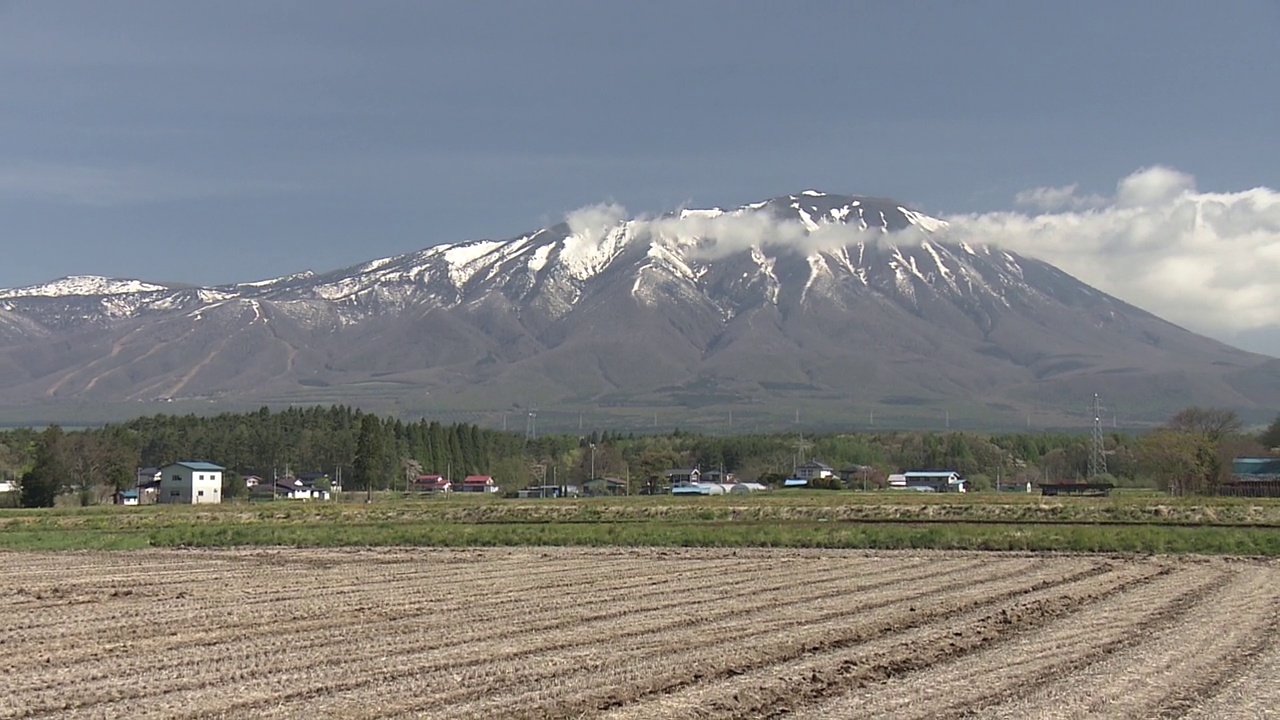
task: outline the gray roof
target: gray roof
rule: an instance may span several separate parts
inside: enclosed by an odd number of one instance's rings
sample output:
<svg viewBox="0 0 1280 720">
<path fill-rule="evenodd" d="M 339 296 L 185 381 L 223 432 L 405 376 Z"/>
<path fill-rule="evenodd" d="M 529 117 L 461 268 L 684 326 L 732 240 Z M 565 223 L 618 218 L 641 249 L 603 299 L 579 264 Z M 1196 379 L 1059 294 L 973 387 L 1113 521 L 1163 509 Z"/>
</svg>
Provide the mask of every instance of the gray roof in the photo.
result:
<svg viewBox="0 0 1280 720">
<path fill-rule="evenodd" d="M 171 464 L 189 468 L 187 469 L 202 471 L 224 471 L 223 467 L 212 463 L 201 461 L 179 461 Z"/>
</svg>

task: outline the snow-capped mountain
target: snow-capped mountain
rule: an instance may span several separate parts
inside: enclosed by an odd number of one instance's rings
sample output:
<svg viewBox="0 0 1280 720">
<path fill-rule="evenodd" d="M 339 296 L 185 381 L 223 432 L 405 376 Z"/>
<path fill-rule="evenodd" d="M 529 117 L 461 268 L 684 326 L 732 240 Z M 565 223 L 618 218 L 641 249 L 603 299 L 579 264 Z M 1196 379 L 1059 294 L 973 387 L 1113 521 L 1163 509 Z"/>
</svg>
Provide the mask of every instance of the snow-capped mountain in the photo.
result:
<svg viewBox="0 0 1280 720">
<path fill-rule="evenodd" d="M 946 223 L 885 199 L 808 191 L 729 209 L 684 210 L 653 218 L 623 218 L 610 206 L 581 210 L 560 224 L 507 239 L 447 244 L 322 274 L 306 272 L 258 282 L 208 287 L 175 287 L 135 280 L 72 277 L 29 288 L 0 290 L 0 398 L 10 403 L 95 402 L 212 398 L 230 402 L 354 402 L 412 410 L 457 407 L 492 412 L 539 405 L 587 408 L 623 415 L 649 408 L 682 408 L 693 414 L 740 406 L 762 413 L 821 405 L 829 417 L 855 407 L 914 409 L 968 405 L 974 414 L 1014 415 L 1099 392 L 1153 415 L 1194 402 L 1244 408 L 1280 399 L 1280 377 L 1270 360 L 1197 336 L 1079 282 L 1050 265 L 997 248 L 949 242 Z"/>
</svg>

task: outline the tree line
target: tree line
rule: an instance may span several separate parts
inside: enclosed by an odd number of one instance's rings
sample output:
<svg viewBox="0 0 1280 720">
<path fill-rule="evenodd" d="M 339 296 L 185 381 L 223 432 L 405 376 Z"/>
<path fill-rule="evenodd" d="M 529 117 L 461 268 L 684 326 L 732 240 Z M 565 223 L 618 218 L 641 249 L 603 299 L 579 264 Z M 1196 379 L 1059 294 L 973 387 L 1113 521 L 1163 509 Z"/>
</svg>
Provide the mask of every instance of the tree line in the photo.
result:
<svg viewBox="0 0 1280 720">
<path fill-rule="evenodd" d="M 404 421 L 339 405 L 201 416 L 160 414 L 96 428 L 65 430 L 59 427 L 0 431 L 0 479 L 18 480 L 22 505 L 49 506 L 62 496 L 86 505 L 108 501 L 114 493 L 134 486 L 137 467 L 162 466 L 180 460 L 206 460 L 227 467 L 225 497 L 233 498 L 244 492 L 243 476 L 273 477 L 319 471 L 341 479 L 345 491 L 402 490 L 418 474 L 437 473 L 455 480 L 469 474 L 492 474 L 508 493 L 532 484 L 571 484 L 596 476 L 624 478 L 632 491 L 661 484 L 665 470 L 680 467 L 725 470 L 745 481 L 779 482 L 804 460 L 819 460 L 837 469 L 857 465 L 862 482 L 881 486 L 888 474 L 909 469 L 955 469 L 981 490 L 1002 479 L 1013 482 L 1088 478 L 1092 438 L 1080 433 L 994 433 L 899 431 L 849 433 L 712 435 L 674 431 L 661 435 L 624 435 L 604 430 L 584 435 L 548 434 L 534 439 L 464 423 L 446 425 L 432 420 Z M 1232 456 L 1263 454 L 1280 445 L 1280 416 L 1261 434 L 1244 433 L 1235 412 L 1210 408 L 1186 408 L 1154 431 L 1138 434 L 1111 432 L 1104 439 L 1109 479 L 1122 485 L 1147 486 L 1178 494 L 1209 493 L 1229 477 Z"/>
</svg>

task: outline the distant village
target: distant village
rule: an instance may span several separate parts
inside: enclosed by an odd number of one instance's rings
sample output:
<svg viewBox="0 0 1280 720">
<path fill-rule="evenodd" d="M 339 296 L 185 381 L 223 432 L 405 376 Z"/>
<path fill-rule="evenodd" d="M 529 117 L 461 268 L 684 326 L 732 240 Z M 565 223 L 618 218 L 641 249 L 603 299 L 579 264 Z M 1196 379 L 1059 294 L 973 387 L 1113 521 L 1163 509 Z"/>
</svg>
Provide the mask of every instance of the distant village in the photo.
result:
<svg viewBox="0 0 1280 720">
<path fill-rule="evenodd" d="M 135 488 L 117 492 L 116 503 L 126 505 L 153 504 L 201 504 L 222 502 L 223 481 L 226 468 L 207 461 L 180 461 L 161 467 L 138 469 Z M 739 482 L 731 472 L 693 468 L 673 468 L 664 472 L 665 485 L 639 487 L 636 494 L 705 495 L 747 494 L 774 489 L 761 482 Z M 322 471 L 268 478 L 251 475 L 242 478 L 249 500 L 330 500 L 343 491 L 340 483 Z M 793 476 L 785 479 L 777 489 L 819 488 L 875 489 L 867 483 L 873 472 L 871 467 L 857 465 L 837 470 L 820 461 L 812 460 L 795 466 Z M 580 483 L 566 484 L 540 484 L 519 489 L 513 496 L 520 498 L 563 498 L 621 496 L 630 494 L 632 488 L 624 478 L 594 477 Z M 502 492 L 501 484 L 491 475 L 468 475 L 456 482 L 439 474 L 420 474 L 406 483 L 405 491 L 411 494 L 432 495 L 456 493 L 498 494 Z M 888 488 L 928 492 L 967 492 L 967 481 L 954 471 L 915 471 L 888 476 Z M 1026 483 L 1020 490 L 1030 492 L 1030 483 Z"/>
</svg>

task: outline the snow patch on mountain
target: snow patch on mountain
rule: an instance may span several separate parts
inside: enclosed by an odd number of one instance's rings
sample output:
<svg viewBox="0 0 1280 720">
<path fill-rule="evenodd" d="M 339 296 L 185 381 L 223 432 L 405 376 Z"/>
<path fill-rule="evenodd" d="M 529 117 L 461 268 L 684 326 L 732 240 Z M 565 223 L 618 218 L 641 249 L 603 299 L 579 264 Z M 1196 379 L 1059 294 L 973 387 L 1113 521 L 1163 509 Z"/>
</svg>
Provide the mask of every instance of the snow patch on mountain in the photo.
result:
<svg viewBox="0 0 1280 720">
<path fill-rule="evenodd" d="M 100 276 L 68 276 L 48 283 L 21 288 L 0 290 L 0 298 L 33 297 L 33 296 L 48 297 L 118 295 L 163 291 L 169 289 L 164 286 L 131 279 L 113 279 Z"/>
</svg>

